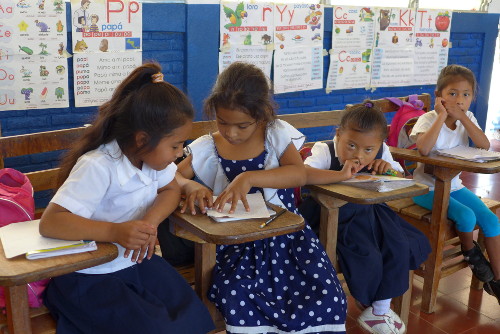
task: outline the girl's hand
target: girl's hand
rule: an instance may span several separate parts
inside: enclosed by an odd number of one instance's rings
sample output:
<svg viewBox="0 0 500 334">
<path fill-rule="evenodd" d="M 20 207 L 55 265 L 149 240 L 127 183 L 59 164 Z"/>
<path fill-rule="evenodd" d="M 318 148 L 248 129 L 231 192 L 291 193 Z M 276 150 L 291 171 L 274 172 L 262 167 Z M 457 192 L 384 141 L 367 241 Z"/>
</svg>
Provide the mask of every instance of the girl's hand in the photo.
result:
<svg viewBox="0 0 500 334">
<path fill-rule="evenodd" d="M 117 243 L 127 249 L 124 257 L 128 257 L 130 250 L 138 251 L 144 247 L 144 252 L 147 245 L 151 238 L 156 238 L 157 232 L 155 227 L 151 224 L 142 220 L 132 220 L 122 223 L 113 224 L 113 232 L 112 241 Z M 132 260 L 135 261 L 134 257 Z M 154 244 L 153 249 L 154 251 Z"/>
<path fill-rule="evenodd" d="M 436 97 L 435 101 L 435 105 L 434 108 L 438 115 L 444 115 L 448 116 L 448 114 L 447 110 L 445 106 L 446 102 L 445 101 L 442 97 Z"/>
<path fill-rule="evenodd" d="M 465 110 L 463 110 L 463 106 L 460 105 L 455 103 L 453 104 L 448 104 L 444 103 L 448 116 L 456 120 L 460 120 L 464 118 L 462 117 L 466 117 Z"/>
<path fill-rule="evenodd" d="M 154 253 L 156 241 L 156 235 L 150 235 L 150 237 L 146 244 L 144 245 L 139 249 L 133 250 L 131 261 L 134 262 L 141 263 L 143 259 L 147 256 L 147 259 L 150 260 Z M 128 249 L 127 248 L 124 254 L 124 257 L 127 258 L 132 250 Z"/>
<path fill-rule="evenodd" d="M 218 197 L 214 203 L 214 208 L 221 213 L 226 203 L 231 202 L 231 206 L 228 213 L 233 213 L 239 200 L 241 200 L 246 210 L 246 211 L 250 211 L 250 208 L 246 198 L 246 194 L 250 191 L 251 185 L 248 180 L 247 173 L 241 173 L 234 179 Z"/>
<path fill-rule="evenodd" d="M 346 178 L 343 180 L 347 180 L 353 177 L 354 173 L 355 174 L 365 166 L 361 165 L 360 165 L 359 161 L 355 159 L 351 159 L 353 160 L 345 160 L 344 165 L 341 171 L 341 175 Z"/>
<path fill-rule="evenodd" d="M 212 191 L 208 188 L 198 183 L 199 182 L 192 181 L 184 187 L 186 195 L 185 201 L 181 209 L 181 213 L 184 213 L 186 211 L 190 211 L 192 215 L 196 215 L 196 210 L 195 206 L 198 202 L 198 206 L 203 214 L 207 213 L 206 212 L 206 208 L 212 208 L 214 204 L 213 201 L 213 195 Z"/>
<path fill-rule="evenodd" d="M 376 159 L 367 165 L 368 170 L 372 170 L 372 174 L 385 174 L 392 167 L 391 164 L 384 160 L 380 159 Z"/>
</svg>

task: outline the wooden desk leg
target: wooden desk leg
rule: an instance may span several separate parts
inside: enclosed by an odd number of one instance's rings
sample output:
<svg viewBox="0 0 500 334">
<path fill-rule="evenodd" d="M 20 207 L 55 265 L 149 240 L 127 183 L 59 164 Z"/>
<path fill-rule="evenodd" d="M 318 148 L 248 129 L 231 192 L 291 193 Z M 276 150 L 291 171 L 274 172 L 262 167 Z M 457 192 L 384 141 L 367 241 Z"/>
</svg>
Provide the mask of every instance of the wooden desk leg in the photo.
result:
<svg viewBox="0 0 500 334">
<path fill-rule="evenodd" d="M 409 271 L 409 287 L 407 291 L 402 295 L 393 299 L 394 311 L 406 325 L 408 328 L 409 311 L 410 311 L 413 280 L 413 271 Z"/>
<path fill-rule="evenodd" d="M 421 310 L 426 313 L 434 313 L 439 281 L 441 276 L 441 272 L 443 259 L 442 255 L 444 246 L 445 232 L 447 221 L 447 213 L 449 202 L 451 183 L 451 179 L 460 172 L 446 168 L 434 166 L 433 173 L 435 177 L 435 185 L 433 207 L 431 219 L 430 241 L 432 249 L 432 253 L 436 256 L 430 256 L 425 263 L 425 267 L 423 293 L 422 297 Z"/>
<path fill-rule="evenodd" d="M 22 285 L 20 286 L 4 287 L 6 304 L 7 319 L 9 334 L 32 334 L 29 312 L 28 296 L 27 293 L 26 285 Z"/>
<path fill-rule="evenodd" d="M 338 270 L 339 268 L 337 262 L 336 251 L 338 224 L 338 215 L 340 207 L 348 202 L 319 193 L 313 193 L 312 195 L 321 206 L 320 228 L 319 235 L 320 241 L 324 248 L 334 267 Z"/>
<path fill-rule="evenodd" d="M 208 243 L 195 243 L 195 291 L 199 297 L 208 309 L 211 316 L 217 328 L 225 328 L 225 324 L 221 315 L 212 302 L 207 297 L 211 284 L 212 278 L 212 274 L 216 261 L 216 245 Z"/>
</svg>

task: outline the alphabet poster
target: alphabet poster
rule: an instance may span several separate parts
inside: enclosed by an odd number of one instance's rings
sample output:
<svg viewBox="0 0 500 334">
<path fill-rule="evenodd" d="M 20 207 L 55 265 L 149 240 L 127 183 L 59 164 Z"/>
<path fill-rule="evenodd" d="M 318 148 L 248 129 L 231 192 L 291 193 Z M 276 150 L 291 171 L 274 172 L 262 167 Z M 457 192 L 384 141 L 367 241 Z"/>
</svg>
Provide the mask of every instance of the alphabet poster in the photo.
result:
<svg viewBox="0 0 500 334">
<path fill-rule="evenodd" d="M 375 87 L 386 86 L 400 86 L 413 85 L 414 55 L 415 31 L 414 33 L 415 17 L 415 10 L 410 8 L 376 8 L 375 13 L 375 37 L 373 53 L 373 62 L 372 69 L 371 86 Z"/>
<path fill-rule="evenodd" d="M 273 51 L 273 15 L 274 5 L 270 3 L 228 2 L 222 2 L 220 8 L 220 43 L 219 64 L 219 71 L 222 71 L 233 62 L 240 61 L 251 63 L 262 69 L 266 75 L 270 77 Z"/>
<path fill-rule="evenodd" d="M 72 14 L 71 21 L 72 37 L 73 43 L 72 47 L 74 53 L 91 52 L 136 51 L 142 51 L 142 5 L 140 1 L 128 0 L 71 0 L 71 8 Z"/>
<path fill-rule="evenodd" d="M 327 83 L 327 90 L 333 90 L 355 88 L 364 88 L 369 87 L 371 75 L 371 56 L 373 44 L 375 12 L 373 8 L 368 7 L 334 6 L 333 10 L 332 49 L 330 52 L 330 64 Z"/>
<path fill-rule="evenodd" d="M 66 32 L 65 27 L 66 21 L 64 0 L 38 0 L 34 1 L 22 0 L 0 0 L 0 110 L 14 110 L 44 108 L 59 108 L 68 107 L 68 81 L 66 51 Z"/>
<path fill-rule="evenodd" d="M 447 65 L 451 23 L 452 15 L 449 11 L 445 10 L 418 9 L 416 14 L 415 29 L 415 42 L 414 84 L 417 85 L 435 84 L 438 76 L 441 69 Z"/>
<path fill-rule="evenodd" d="M 79 107 L 88 106 L 98 106 L 110 99 L 115 88 L 134 68 L 142 64 L 142 5 L 141 1 L 127 0 L 71 0 L 72 20 L 73 59 L 75 106 Z"/>
<path fill-rule="evenodd" d="M 323 84 L 323 36 L 324 28 L 323 19 L 324 9 L 322 5 L 316 4 L 276 4 L 274 14 L 275 31 L 274 78 L 274 93 L 281 93 L 322 88 Z"/>
</svg>

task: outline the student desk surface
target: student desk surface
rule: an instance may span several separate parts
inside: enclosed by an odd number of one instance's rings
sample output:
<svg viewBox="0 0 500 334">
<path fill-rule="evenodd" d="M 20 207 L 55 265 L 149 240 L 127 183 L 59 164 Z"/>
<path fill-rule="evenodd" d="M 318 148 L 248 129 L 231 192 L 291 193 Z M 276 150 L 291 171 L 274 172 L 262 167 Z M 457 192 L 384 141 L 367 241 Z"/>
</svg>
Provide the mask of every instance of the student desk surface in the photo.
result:
<svg viewBox="0 0 500 334">
<path fill-rule="evenodd" d="M 250 219 L 226 222 L 216 222 L 204 214 L 191 215 L 191 213 L 180 213 L 180 210 L 176 210 L 169 218 L 170 228 L 171 232 L 175 235 L 195 242 L 195 289 L 197 294 L 207 307 L 218 328 L 223 328 L 224 326 L 222 318 L 212 303 L 207 299 L 207 293 L 211 285 L 212 273 L 216 260 L 216 244 L 222 245 L 237 244 L 269 238 L 275 236 L 296 232 L 303 229 L 305 225 L 304 219 L 300 216 L 287 211 L 266 226 L 260 229 L 260 225 L 269 218 Z M 274 205 L 271 206 L 275 212 L 279 212 L 280 208 Z"/>
<path fill-rule="evenodd" d="M 108 262 L 116 258 L 118 254 L 117 247 L 109 243 L 98 243 L 98 249 L 95 251 L 47 258 L 34 260 L 28 260 L 23 256 L 19 256 L 9 259 L 5 258 L 3 247 L 0 242 L 0 286 L 3 286 L 5 290 L 6 301 L 7 321 L 10 334 L 31 334 L 30 316 L 26 284 L 30 282 L 66 274 L 83 269 Z"/>
</svg>

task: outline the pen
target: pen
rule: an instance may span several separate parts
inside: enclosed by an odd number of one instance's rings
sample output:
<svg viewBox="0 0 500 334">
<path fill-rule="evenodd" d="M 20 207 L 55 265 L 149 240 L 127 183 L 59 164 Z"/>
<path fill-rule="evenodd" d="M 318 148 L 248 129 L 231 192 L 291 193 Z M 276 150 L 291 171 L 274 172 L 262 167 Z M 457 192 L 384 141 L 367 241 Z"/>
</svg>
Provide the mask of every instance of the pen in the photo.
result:
<svg viewBox="0 0 500 334">
<path fill-rule="evenodd" d="M 288 210 L 284 209 L 283 209 L 278 213 L 276 214 L 271 218 L 265 222 L 260 225 L 260 228 L 263 228 L 268 225 L 277 218 Z"/>
<path fill-rule="evenodd" d="M 397 172 L 395 170 L 389 169 L 384 173 L 384 175 L 397 176 Z"/>
</svg>

